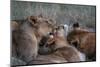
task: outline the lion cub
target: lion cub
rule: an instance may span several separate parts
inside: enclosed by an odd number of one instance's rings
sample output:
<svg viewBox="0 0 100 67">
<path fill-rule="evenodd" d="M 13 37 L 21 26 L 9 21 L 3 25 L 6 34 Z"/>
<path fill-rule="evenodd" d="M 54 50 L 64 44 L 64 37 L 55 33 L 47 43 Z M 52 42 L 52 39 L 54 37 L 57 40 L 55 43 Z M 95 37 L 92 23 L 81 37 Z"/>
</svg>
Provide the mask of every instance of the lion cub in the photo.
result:
<svg viewBox="0 0 100 67">
<path fill-rule="evenodd" d="M 70 44 L 75 46 L 78 50 L 85 54 L 86 54 L 87 58 L 91 60 L 96 60 L 96 36 L 95 32 L 91 32 L 87 30 L 80 28 L 80 27 L 79 23 L 75 23 L 74 25 L 73 23 L 73 30 L 69 32 L 68 36 L 67 34 L 67 39 Z"/>
<path fill-rule="evenodd" d="M 64 34 L 65 32 L 63 26 L 58 26 L 58 27 L 54 29 L 52 35 L 51 33 L 50 37 L 46 43 L 45 46 L 47 48 L 50 50 L 51 48 L 51 52 L 48 54 L 52 56 L 53 55 L 57 56 L 62 57 L 68 62 L 74 62 L 81 61 L 85 61 L 85 55 L 79 52 L 77 49 L 70 45 L 69 44 L 66 40 L 66 38 Z"/>
</svg>

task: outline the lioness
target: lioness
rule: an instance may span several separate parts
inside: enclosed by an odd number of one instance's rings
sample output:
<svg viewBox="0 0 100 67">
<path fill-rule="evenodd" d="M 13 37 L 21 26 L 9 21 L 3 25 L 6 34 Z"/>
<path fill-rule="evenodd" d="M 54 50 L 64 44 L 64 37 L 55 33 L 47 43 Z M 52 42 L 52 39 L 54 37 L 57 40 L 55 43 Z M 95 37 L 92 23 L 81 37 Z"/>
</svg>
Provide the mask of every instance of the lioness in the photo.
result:
<svg viewBox="0 0 100 67">
<path fill-rule="evenodd" d="M 70 44 L 75 46 L 78 50 L 86 54 L 87 58 L 92 60 L 96 60 L 96 36 L 95 32 L 91 32 L 87 30 L 80 28 L 80 27 L 78 23 L 74 23 L 76 24 L 73 24 L 73 30 L 67 35 L 67 39 Z"/>
<path fill-rule="evenodd" d="M 13 50 L 14 48 L 14 53 L 12 49 L 12 55 L 12 56 L 16 57 L 26 62 L 28 62 L 36 58 L 38 54 L 38 47 L 39 49 L 38 45 L 43 36 L 46 36 L 48 33 L 49 32 L 52 30 L 53 26 L 55 26 L 55 22 L 51 22 L 50 20 L 46 18 L 46 20 L 44 17 L 36 16 L 29 16 L 28 18 L 23 21 L 21 21 L 21 23 L 18 27 L 18 29 L 12 32 L 12 48 Z"/>
</svg>

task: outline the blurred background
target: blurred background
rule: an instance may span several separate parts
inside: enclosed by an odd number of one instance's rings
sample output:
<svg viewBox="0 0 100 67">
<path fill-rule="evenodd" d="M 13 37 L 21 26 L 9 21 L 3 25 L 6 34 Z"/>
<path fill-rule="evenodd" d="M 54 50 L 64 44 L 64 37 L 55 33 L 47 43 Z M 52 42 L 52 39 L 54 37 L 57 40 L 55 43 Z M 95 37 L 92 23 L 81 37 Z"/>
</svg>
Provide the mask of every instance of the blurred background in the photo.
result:
<svg viewBox="0 0 100 67">
<path fill-rule="evenodd" d="M 11 20 L 19 20 L 24 19 L 28 16 L 34 15 L 35 16 L 42 14 L 44 17 L 50 18 L 56 21 L 58 25 L 59 24 L 67 24 L 69 25 L 73 23 L 78 22 L 84 26 L 85 26 L 95 31 L 96 21 L 96 6 L 78 5 L 71 4 L 67 4 L 51 3 L 35 2 L 19 1 L 11 1 Z"/>
</svg>

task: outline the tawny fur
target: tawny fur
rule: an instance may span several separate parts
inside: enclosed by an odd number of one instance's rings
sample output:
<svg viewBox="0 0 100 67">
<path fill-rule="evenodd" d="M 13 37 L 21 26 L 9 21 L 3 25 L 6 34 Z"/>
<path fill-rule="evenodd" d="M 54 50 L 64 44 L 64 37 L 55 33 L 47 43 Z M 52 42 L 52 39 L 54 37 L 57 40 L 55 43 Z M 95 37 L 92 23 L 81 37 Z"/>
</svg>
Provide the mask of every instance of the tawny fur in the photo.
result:
<svg viewBox="0 0 100 67">
<path fill-rule="evenodd" d="M 80 53 L 80 51 L 79 51 L 75 48 L 72 46 L 70 46 L 66 40 L 66 36 L 65 38 L 64 33 L 63 31 L 65 31 L 61 28 L 56 28 L 58 29 L 54 30 L 54 36 L 53 34 L 54 38 L 52 38 L 48 39 L 48 41 L 46 45 L 46 48 L 47 46 L 49 50 L 50 48 L 52 52 L 49 54 L 51 58 L 53 56 L 58 56 L 63 58 L 67 61 L 65 62 L 74 62 L 81 61 L 85 61 L 85 56 L 86 55 Z M 47 54 L 46 56 L 48 56 Z M 83 57 L 81 56 L 83 55 Z M 55 33 L 55 31 L 56 31 L 56 32 Z M 52 43 L 53 42 L 55 43 Z M 59 59 L 60 59 L 60 58 L 59 57 Z"/>
<path fill-rule="evenodd" d="M 23 22 L 21 22 L 23 23 L 19 25 L 18 30 L 16 30 L 13 32 L 12 33 L 12 49 L 14 49 L 13 53 L 12 51 L 12 56 L 16 57 L 26 62 L 28 62 L 36 58 L 38 54 L 38 47 L 39 49 L 38 45 L 43 36 L 46 36 L 48 32 L 50 32 L 52 29 L 54 25 L 54 23 L 50 21 L 49 20 L 42 17 L 34 16 L 29 16 L 31 17 L 27 17 L 29 18 L 27 19 Z"/>
<path fill-rule="evenodd" d="M 96 56 L 96 36 L 95 32 L 91 32 L 84 30 L 80 28 L 79 30 L 78 28 L 73 30 L 68 34 L 67 38 L 68 42 L 73 45 L 76 46 L 77 49 L 83 53 L 86 54 L 87 57 L 89 58 L 95 58 Z M 96 59 L 94 59 L 94 60 L 95 60 Z"/>
</svg>

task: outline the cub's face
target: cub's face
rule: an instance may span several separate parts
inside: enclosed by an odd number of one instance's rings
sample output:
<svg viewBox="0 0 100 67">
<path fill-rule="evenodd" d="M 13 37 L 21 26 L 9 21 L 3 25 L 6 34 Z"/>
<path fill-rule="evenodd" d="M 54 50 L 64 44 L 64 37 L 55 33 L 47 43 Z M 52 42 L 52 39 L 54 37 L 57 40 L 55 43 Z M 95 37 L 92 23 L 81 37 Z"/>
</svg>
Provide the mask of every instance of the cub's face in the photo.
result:
<svg viewBox="0 0 100 67">
<path fill-rule="evenodd" d="M 48 34 L 48 32 L 51 32 L 53 27 L 54 27 L 56 23 L 50 19 L 42 17 L 36 16 L 30 16 L 28 19 L 36 29 L 40 34 L 44 36 Z"/>
<path fill-rule="evenodd" d="M 86 30 L 81 28 L 79 24 L 80 23 L 74 23 L 73 25 L 73 29 L 68 33 L 67 38 L 67 39 L 69 43 L 77 48 L 81 47 L 80 46 L 80 39 L 82 39 L 82 37 L 84 34 L 85 33 L 89 31 Z"/>
<path fill-rule="evenodd" d="M 53 29 L 53 34 L 56 36 L 60 37 L 61 35 L 61 37 L 65 36 L 65 33 L 64 26 L 57 26 L 57 27 Z"/>
<path fill-rule="evenodd" d="M 58 46 L 54 43 L 56 43 L 56 39 L 59 39 L 59 37 L 64 37 L 64 30 L 63 26 L 57 26 L 59 27 L 54 28 L 52 32 L 48 35 L 46 40 L 44 44 L 45 45 L 41 45 L 44 46 L 40 49 L 39 53 L 42 54 L 48 54 L 53 52 L 54 50 L 55 52 L 55 47 L 56 47 Z M 42 51 L 42 52 L 41 53 L 41 51 Z"/>
</svg>

